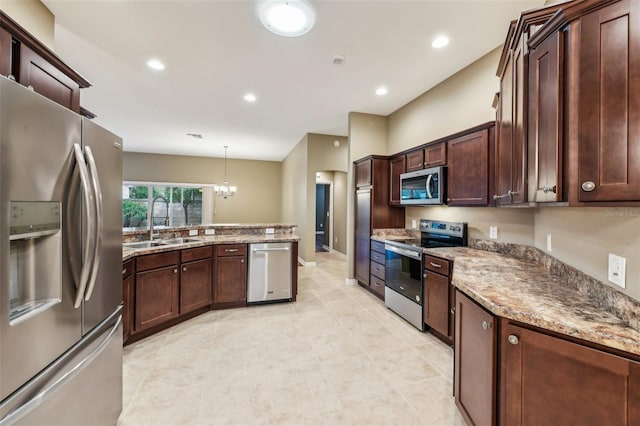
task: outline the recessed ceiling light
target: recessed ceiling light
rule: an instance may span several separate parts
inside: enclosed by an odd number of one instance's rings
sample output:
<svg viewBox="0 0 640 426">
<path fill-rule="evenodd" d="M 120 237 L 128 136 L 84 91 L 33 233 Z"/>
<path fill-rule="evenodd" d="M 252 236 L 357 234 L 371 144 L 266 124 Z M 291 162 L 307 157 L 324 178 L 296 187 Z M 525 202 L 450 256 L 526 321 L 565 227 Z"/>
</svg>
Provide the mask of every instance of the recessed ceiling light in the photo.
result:
<svg viewBox="0 0 640 426">
<path fill-rule="evenodd" d="M 253 93 L 248 93 L 243 96 L 244 100 L 248 102 L 254 102 L 258 99 L 257 98 Z"/>
<path fill-rule="evenodd" d="M 155 70 L 163 70 L 165 69 L 165 65 L 159 60 L 155 59 L 152 59 L 147 62 L 147 65 L 151 68 Z"/>
<path fill-rule="evenodd" d="M 432 42 L 432 47 L 435 48 L 440 48 L 444 47 L 449 44 L 449 39 L 447 36 L 441 35 L 435 38 Z"/>
<path fill-rule="evenodd" d="M 295 37 L 300 36 L 311 30 L 315 22 L 315 12 L 310 3 L 305 0 L 263 0 L 259 6 L 259 18 L 263 25 L 270 31 L 278 35 L 289 37 Z"/>
<path fill-rule="evenodd" d="M 378 87 L 375 92 L 378 96 L 383 96 L 387 94 L 388 93 L 388 89 L 386 87 L 382 86 L 380 87 Z"/>
</svg>

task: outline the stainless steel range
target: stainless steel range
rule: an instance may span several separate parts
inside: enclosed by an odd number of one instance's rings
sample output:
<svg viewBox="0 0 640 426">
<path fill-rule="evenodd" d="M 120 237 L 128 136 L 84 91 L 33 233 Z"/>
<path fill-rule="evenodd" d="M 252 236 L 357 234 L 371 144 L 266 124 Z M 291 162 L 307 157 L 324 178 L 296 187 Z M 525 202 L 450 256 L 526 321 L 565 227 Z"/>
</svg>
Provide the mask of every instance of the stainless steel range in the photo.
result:
<svg viewBox="0 0 640 426">
<path fill-rule="evenodd" d="M 420 219 L 421 239 L 385 240 L 385 305 L 420 330 L 424 332 L 423 309 L 424 302 L 423 279 L 423 248 L 467 246 L 467 223 L 437 221 Z"/>
</svg>

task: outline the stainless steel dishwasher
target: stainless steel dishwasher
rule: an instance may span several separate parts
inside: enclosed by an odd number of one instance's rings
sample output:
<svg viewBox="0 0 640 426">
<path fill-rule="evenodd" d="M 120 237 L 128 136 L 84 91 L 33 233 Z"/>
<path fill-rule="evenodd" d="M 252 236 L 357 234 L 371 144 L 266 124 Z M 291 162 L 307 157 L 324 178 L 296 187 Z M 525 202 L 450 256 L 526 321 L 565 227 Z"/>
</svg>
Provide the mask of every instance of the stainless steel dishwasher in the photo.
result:
<svg viewBox="0 0 640 426">
<path fill-rule="evenodd" d="M 249 244 L 249 249 L 250 253 L 249 262 L 248 292 L 247 299 L 248 303 L 254 303 L 267 302 L 281 300 L 291 300 L 292 296 L 292 266 L 291 251 L 292 245 L 290 242 L 284 243 L 277 243 L 261 243 Z"/>
</svg>

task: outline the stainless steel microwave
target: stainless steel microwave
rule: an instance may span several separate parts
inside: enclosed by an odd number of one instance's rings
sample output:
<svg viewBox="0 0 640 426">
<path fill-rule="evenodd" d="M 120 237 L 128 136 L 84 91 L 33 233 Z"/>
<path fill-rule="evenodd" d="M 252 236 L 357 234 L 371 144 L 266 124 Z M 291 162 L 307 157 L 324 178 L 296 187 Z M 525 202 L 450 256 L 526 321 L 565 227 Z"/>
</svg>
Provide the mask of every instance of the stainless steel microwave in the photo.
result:
<svg viewBox="0 0 640 426">
<path fill-rule="evenodd" d="M 445 204 L 446 196 L 446 167 L 441 166 L 405 173 L 400 175 L 400 183 L 401 205 L 432 205 Z"/>
</svg>

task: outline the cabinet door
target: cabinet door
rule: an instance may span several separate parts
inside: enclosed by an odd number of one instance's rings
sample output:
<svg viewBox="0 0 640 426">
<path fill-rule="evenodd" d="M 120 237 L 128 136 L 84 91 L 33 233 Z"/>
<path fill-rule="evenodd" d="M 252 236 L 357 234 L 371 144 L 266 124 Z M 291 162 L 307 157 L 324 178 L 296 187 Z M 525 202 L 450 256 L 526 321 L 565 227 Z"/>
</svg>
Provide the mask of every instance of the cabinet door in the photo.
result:
<svg viewBox="0 0 640 426">
<path fill-rule="evenodd" d="M 364 186 L 372 185 L 372 159 L 366 159 L 368 160 L 363 160 L 356 163 L 355 166 L 356 188 Z"/>
<path fill-rule="evenodd" d="M 12 56 L 12 35 L 2 28 L 0 28 L 0 75 L 9 76 L 12 72 L 11 68 Z"/>
<path fill-rule="evenodd" d="M 355 232 L 357 236 L 369 238 L 371 234 L 371 192 L 370 188 L 365 190 L 358 190 L 356 193 L 356 202 L 355 211 L 356 215 L 355 220 Z"/>
<path fill-rule="evenodd" d="M 449 326 L 450 309 L 449 296 L 449 277 L 431 272 L 425 271 L 424 300 L 425 305 L 424 314 L 424 322 L 441 335 L 446 337 L 450 335 Z"/>
<path fill-rule="evenodd" d="M 123 279 L 123 309 L 122 313 L 123 333 L 123 342 L 126 342 L 131 333 L 132 325 L 132 316 L 134 296 L 133 297 L 134 281 L 134 275 L 130 274 L 127 278 Z"/>
<path fill-rule="evenodd" d="M 439 166 L 447 165 L 447 144 L 443 142 L 440 143 L 429 145 L 424 149 L 424 168 Z"/>
<path fill-rule="evenodd" d="M 355 276 L 358 281 L 365 286 L 369 286 L 370 264 L 370 242 L 369 237 L 364 237 L 356 234 L 355 241 Z"/>
<path fill-rule="evenodd" d="M 501 329 L 501 404 L 500 423 L 506 425 L 580 424 L 585 425 L 625 425 L 640 424 L 637 407 L 640 395 L 638 387 L 638 363 L 541 333 L 519 327 L 504 320 Z"/>
<path fill-rule="evenodd" d="M 496 345 L 495 318 L 470 299 L 460 292 L 456 290 L 455 353 L 454 384 L 456 404 L 469 424 L 480 426 L 495 425 L 495 401 L 496 389 L 495 385 Z"/>
<path fill-rule="evenodd" d="M 217 257 L 215 272 L 216 276 L 214 296 L 215 303 L 237 303 L 246 302 L 247 278 L 247 269 L 246 258 L 243 256 L 230 256 L 226 257 Z"/>
<path fill-rule="evenodd" d="M 578 148 L 579 201 L 640 201 L 640 78 L 637 73 L 640 68 L 640 2 L 633 0 L 624 0 L 595 11 L 581 18 L 580 29 L 580 52 Z"/>
<path fill-rule="evenodd" d="M 513 152 L 512 148 L 513 136 L 513 61 L 509 56 L 500 83 L 499 110 L 500 114 L 498 124 L 497 136 L 496 140 L 495 189 L 494 199 L 498 205 L 510 203 L 509 191 L 511 191 L 512 179 L 512 160 Z"/>
<path fill-rule="evenodd" d="M 524 34 L 513 51 L 513 133 L 512 164 L 511 203 L 520 203 L 526 201 L 528 196 L 527 181 L 528 176 L 527 161 L 527 119 L 526 110 L 528 94 L 527 88 L 528 86 L 528 63 L 525 56 L 526 43 Z"/>
<path fill-rule="evenodd" d="M 32 86 L 36 92 L 73 111 L 79 114 L 80 108 L 79 101 L 80 93 L 80 89 L 79 85 L 25 45 L 21 43 L 20 48 L 20 68 L 18 78 L 18 82 L 26 86 Z"/>
<path fill-rule="evenodd" d="M 179 315 L 179 278 L 177 265 L 136 273 L 135 290 L 135 331 L 138 332 L 163 323 Z"/>
<path fill-rule="evenodd" d="M 450 141 L 448 151 L 448 204 L 452 206 L 459 205 L 489 205 L 489 143 L 488 130 L 485 129 Z"/>
<path fill-rule="evenodd" d="M 406 154 L 406 171 L 408 172 L 413 171 L 420 170 L 424 168 L 424 149 L 419 149 Z"/>
<path fill-rule="evenodd" d="M 529 177 L 528 182 L 529 200 L 536 202 L 553 202 L 562 201 L 562 160 L 563 134 L 562 130 L 563 82 L 563 65 L 564 35 L 563 31 L 557 31 L 529 53 L 529 57 L 528 150 L 528 163 Z"/>
<path fill-rule="evenodd" d="M 390 167 L 390 195 L 389 204 L 394 205 L 400 205 L 401 198 L 400 185 L 400 175 L 406 172 L 406 155 L 401 155 L 390 159 L 389 163 Z"/>
<path fill-rule="evenodd" d="M 180 283 L 180 314 L 184 314 L 209 305 L 211 304 L 212 286 L 211 288 L 212 278 L 212 258 L 182 264 L 181 268 Z"/>
</svg>

